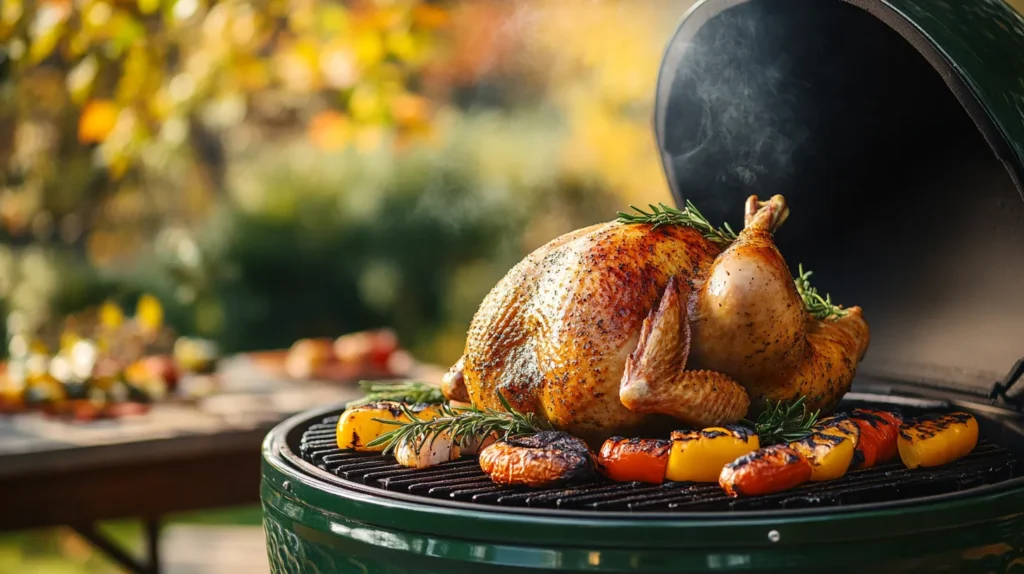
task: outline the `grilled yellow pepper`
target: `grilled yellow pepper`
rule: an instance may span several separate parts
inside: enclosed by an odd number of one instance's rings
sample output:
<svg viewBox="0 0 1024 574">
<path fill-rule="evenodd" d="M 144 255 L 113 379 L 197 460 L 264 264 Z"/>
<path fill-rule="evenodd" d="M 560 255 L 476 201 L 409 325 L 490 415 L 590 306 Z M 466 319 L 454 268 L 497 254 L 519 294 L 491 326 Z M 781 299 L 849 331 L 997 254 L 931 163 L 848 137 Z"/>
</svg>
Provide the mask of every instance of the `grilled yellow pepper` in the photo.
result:
<svg viewBox="0 0 1024 574">
<path fill-rule="evenodd" d="M 947 414 L 926 415 L 907 422 L 901 426 L 897 442 L 899 454 L 905 466 L 910 468 L 938 466 L 952 462 L 970 453 L 978 442 L 978 423 L 971 414 L 964 412 L 955 412 Z"/>
<path fill-rule="evenodd" d="M 366 446 L 371 442 L 385 433 L 395 430 L 397 426 L 379 422 L 375 419 L 410 422 L 409 417 L 403 412 L 401 403 L 390 401 L 379 401 L 346 410 L 340 418 L 337 425 L 337 444 L 340 449 L 353 449 L 358 451 L 373 452 L 382 452 L 387 445 Z M 440 406 L 419 404 L 406 406 L 421 420 L 431 420 L 441 415 Z"/>
<path fill-rule="evenodd" d="M 825 418 L 811 428 L 812 432 L 806 438 L 790 443 L 789 446 L 807 458 L 812 467 L 811 481 L 823 481 L 836 479 L 842 477 L 850 467 L 860 435 L 859 428 L 854 421 L 843 415 Z"/>
<path fill-rule="evenodd" d="M 675 431 L 671 433 L 672 444 L 665 476 L 667 481 L 717 483 L 724 466 L 742 456 L 760 449 L 759 437 L 750 429 L 738 425 L 724 427 L 712 427 L 697 431 Z"/>
</svg>

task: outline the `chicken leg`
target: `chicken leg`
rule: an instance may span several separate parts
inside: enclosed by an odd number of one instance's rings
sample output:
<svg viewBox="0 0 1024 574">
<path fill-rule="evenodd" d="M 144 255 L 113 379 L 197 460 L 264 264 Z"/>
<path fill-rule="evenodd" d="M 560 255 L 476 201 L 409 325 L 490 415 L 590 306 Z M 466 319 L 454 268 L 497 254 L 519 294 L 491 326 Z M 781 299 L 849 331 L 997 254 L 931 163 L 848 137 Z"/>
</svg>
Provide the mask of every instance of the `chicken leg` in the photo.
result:
<svg viewBox="0 0 1024 574">
<path fill-rule="evenodd" d="M 684 371 L 689 356 L 691 333 L 687 315 L 686 301 L 689 289 L 674 275 L 669 280 L 659 305 L 653 309 L 643 323 L 638 345 L 627 359 L 624 375 L 620 384 L 619 398 L 624 406 L 634 412 L 650 414 L 664 414 L 699 428 L 737 422 L 746 414 L 749 404 L 747 393 L 736 381 L 721 373 L 706 370 Z"/>
<path fill-rule="evenodd" d="M 846 310 L 842 317 L 820 322 L 807 312 L 787 265 L 774 243 L 772 234 L 789 214 L 785 200 L 778 194 L 765 203 L 752 196 L 746 202 L 745 227 L 736 240 L 716 258 L 693 303 L 691 360 L 702 368 L 715 370 L 734 378 L 746 387 L 755 409 L 759 410 L 765 399 L 792 400 L 805 395 L 808 409 L 831 410 L 850 386 L 858 362 L 865 352 L 869 338 L 867 325 L 857 307 Z"/>
</svg>

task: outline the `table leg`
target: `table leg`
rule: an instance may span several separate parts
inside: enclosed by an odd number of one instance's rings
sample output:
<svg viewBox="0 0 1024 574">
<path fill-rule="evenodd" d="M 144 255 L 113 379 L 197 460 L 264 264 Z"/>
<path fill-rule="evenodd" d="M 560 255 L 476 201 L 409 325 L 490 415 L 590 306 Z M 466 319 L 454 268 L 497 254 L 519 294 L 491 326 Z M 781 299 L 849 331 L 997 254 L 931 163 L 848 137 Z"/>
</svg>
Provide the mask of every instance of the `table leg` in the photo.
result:
<svg viewBox="0 0 1024 574">
<path fill-rule="evenodd" d="M 146 539 L 146 555 L 144 559 L 140 560 L 132 556 L 96 528 L 95 524 L 83 524 L 70 526 L 73 530 L 90 543 L 132 574 L 159 574 L 160 570 L 159 553 L 158 549 L 159 545 L 160 522 L 158 517 L 144 520 L 144 528 Z"/>
<path fill-rule="evenodd" d="M 147 541 L 146 545 L 147 549 L 147 556 L 151 574 L 159 574 L 161 570 L 159 547 L 159 540 L 161 525 L 159 517 L 147 518 L 144 522 L 144 527 Z"/>
</svg>

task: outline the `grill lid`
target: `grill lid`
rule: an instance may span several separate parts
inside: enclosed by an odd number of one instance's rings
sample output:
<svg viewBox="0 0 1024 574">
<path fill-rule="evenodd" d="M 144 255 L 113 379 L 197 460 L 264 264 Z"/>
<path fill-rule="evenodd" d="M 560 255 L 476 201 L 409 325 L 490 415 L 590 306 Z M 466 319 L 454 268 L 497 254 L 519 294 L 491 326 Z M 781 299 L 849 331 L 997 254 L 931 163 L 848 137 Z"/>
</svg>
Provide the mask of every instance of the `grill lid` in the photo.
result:
<svg viewBox="0 0 1024 574">
<path fill-rule="evenodd" d="M 1024 117 L 1017 111 L 1024 101 L 1024 19 L 1001 0 L 932 3 L 913 0 L 707 0 L 694 7 L 682 21 L 665 54 L 658 83 L 654 125 L 669 184 L 678 205 L 690 199 L 712 220 L 742 225 L 742 201 L 749 195 L 785 194 L 794 212 L 776 236 L 780 248 L 794 272 L 799 262 L 814 271 L 814 285 L 840 303 L 861 305 L 872 330 L 872 342 L 859 373 L 959 389 L 986 396 L 1024 353 L 1024 189 Z"/>
</svg>

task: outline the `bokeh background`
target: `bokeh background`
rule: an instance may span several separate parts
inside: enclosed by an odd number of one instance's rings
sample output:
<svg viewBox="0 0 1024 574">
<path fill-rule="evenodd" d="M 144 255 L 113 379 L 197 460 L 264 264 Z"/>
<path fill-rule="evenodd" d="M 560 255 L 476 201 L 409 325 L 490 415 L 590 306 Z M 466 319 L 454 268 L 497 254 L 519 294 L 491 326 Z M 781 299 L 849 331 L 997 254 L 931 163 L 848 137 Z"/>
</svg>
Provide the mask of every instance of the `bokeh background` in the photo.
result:
<svg viewBox="0 0 1024 574">
<path fill-rule="evenodd" d="M 418 358 L 445 363 L 458 357 L 467 323 L 483 295 L 521 255 L 567 230 L 612 217 L 629 203 L 668 200 L 650 126 L 653 91 L 661 50 L 687 1 L 563 0 L 427 2 L 422 0 L 292 1 L 136 0 L 5 0 L 0 11 L 0 238 L 0 296 L 8 336 L 36 331 L 66 314 L 111 299 L 130 307 L 143 292 L 156 295 L 177 332 L 215 339 L 226 352 L 286 347 L 299 337 L 328 336 L 374 326 L 390 325 Z"/>
<path fill-rule="evenodd" d="M 447 365 L 460 356 L 466 328 L 480 300 L 509 267 L 537 246 L 569 230 L 612 218 L 629 204 L 669 201 L 650 126 L 655 81 L 662 49 L 690 1 L 634 0 L 3 0 L 0 4 L 0 308 L 4 340 L 23 342 L 59 324 L 66 315 L 112 300 L 128 309 L 144 294 L 156 296 L 175 332 L 216 340 L 224 352 L 285 348 L 301 337 L 331 336 L 379 326 L 391 326 L 418 359 Z M 72 536 L 49 532 L 0 538 L 0 572 L 114 571 L 109 564 Z M 224 520 L 258 522 L 258 510 Z M 114 525 L 115 535 L 131 540 L 131 527 Z"/>
</svg>

